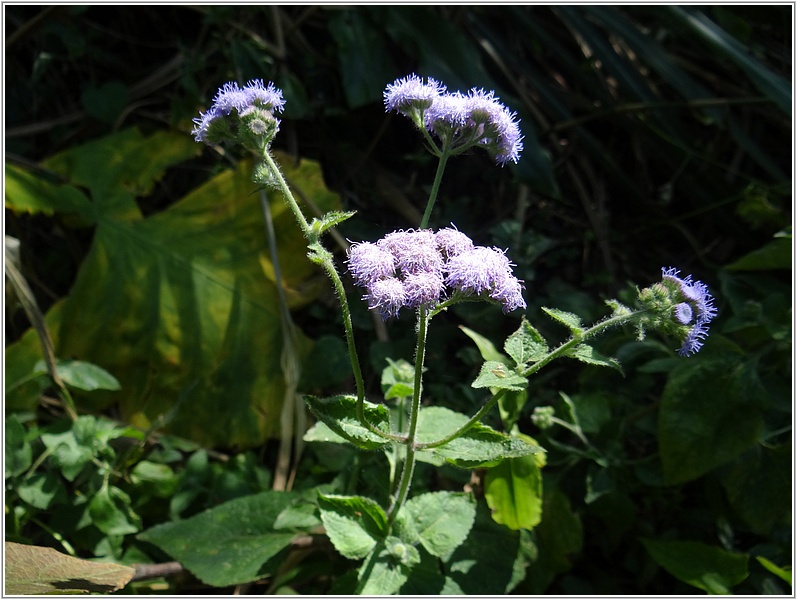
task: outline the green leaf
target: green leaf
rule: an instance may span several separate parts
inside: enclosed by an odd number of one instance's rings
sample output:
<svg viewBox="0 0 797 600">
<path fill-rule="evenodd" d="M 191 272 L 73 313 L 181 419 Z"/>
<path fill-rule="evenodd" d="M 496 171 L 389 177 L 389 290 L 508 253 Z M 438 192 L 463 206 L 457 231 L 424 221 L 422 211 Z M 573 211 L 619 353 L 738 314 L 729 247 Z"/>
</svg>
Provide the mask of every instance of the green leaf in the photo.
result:
<svg viewBox="0 0 797 600">
<path fill-rule="evenodd" d="M 353 559 L 360 559 L 367 555 L 375 548 L 378 543 L 386 538 L 388 530 L 387 518 L 382 508 L 371 499 L 358 496 L 340 496 L 319 494 L 319 503 L 321 518 L 328 536 L 335 547 L 343 556 Z"/>
<path fill-rule="evenodd" d="M 540 523 L 542 515 L 542 476 L 535 456 L 526 456 L 506 459 L 496 466 L 487 470 L 484 487 L 485 499 L 492 512 L 492 517 L 496 522 L 504 525 L 511 529 L 531 529 Z"/>
<path fill-rule="evenodd" d="M 319 235 L 325 232 L 329 229 L 345 221 L 355 215 L 357 211 L 331 211 L 323 215 L 321 219 L 314 218 L 311 223 L 311 229 Z"/>
<path fill-rule="evenodd" d="M 125 535 L 135 533 L 140 530 L 140 518 L 132 510 L 130 497 L 117 487 L 105 485 L 91 499 L 89 503 L 89 514 L 94 525 L 104 533 L 108 535 Z"/>
<path fill-rule="evenodd" d="M 461 330 L 476 343 L 482 357 L 486 361 L 493 361 L 506 364 L 509 362 L 506 356 L 501 353 L 489 339 L 464 326 L 460 326 Z"/>
<path fill-rule="evenodd" d="M 507 353 L 516 363 L 520 367 L 529 363 L 538 361 L 543 358 L 549 351 L 546 341 L 541 335 L 527 320 L 524 315 L 521 321 L 520 327 L 512 334 L 507 339 L 504 345 L 504 349 Z"/>
<path fill-rule="evenodd" d="M 55 472 L 35 472 L 20 484 L 17 489 L 20 498 L 25 502 L 38 509 L 44 510 L 50 507 L 54 500 L 62 502 L 66 501 L 66 490 L 62 481 Z"/>
<path fill-rule="evenodd" d="M 420 454 L 429 453 L 461 468 L 472 468 L 492 466 L 509 457 L 525 456 L 543 451 L 540 447 L 529 443 L 519 438 L 501 433 L 481 423 L 477 422 L 461 436 L 440 447 L 421 450 Z M 420 410 L 417 432 L 417 440 L 421 443 L 439 440 L 465 424 L 469 420 L 466 416 L 443 407 L 427 407 Z"/>
<path fill-rule="evenodd" d="M 365 596 L 378 596 L 395 594 L 408 579 L 411 567 L 409 564 L 398 559 L 395 555 L 397 545 L 404 546 L 408 554 L 417 554 L 417 549 L 413 548 L 409 550 L 403 542 L 397 542 L 392 537 L 387 540 L 379 541 L 365 559 L 358 572 L 358 583 L 354 593 Z"/>
<path fill-rule="evenodd" d="M 82 191 L 71 185 L 51 181 L 15 165 L 5 163 L 5 206 L 16 213 L 42 214 L 50 216 L 56 213 L 75 213 L 90 219 L 91 211 L 91 202 Z"/>
<path fill-rule="evenodd" d="M 755 556 L 756 560 L 768 571 L 780 578 L 790 586 L 792 585 L 792 567 L 788 565 L 783 567 L 779 567 L 769 560 L 761 556 Z"/>
<path fill-rule="evenodd" d="M 17 415 L 11 414 L 6 417 L 5 424 L 5 438 L 4 442 L 5 454 L 5 478 L 13 477 L 24 473 L 32 464 L 32 447 L 26 439 L 26 433 L 24 428 Z"/>
<path fill-rule="evenodd" d="M 107 562 L 96 562 L 74 558 L 61 553 L 51 548 L 24 545 L 5 541 L 5 593 L 12 596 L 22 595 L 65 594 L 108 594 L 125 586 L 135 574 L 135 569 L 131 567 Z"/>
<path fill-rule="evenodd" d="M 341 395 L 321 399 L 313 396 L 306 396 L 305 400 L 312 414 L 329 428 L 334 433 L 360 448 L 370 450 L 383 447 L 388 443 L 385 439 L 373 433 L 361 424 L 357 417 L 356 405 L 358 400 L 353 396 L 345 396 Z M 389 416 L 388 410 L 385 406 L 374 404 L 364 401 L 365 418 L 373 425 L 384 431 L 388 428 Z"/>
<path fill-rule="evenodd" d="M 572 313 L 556 309 L 541 307 L 543 311 L 555 320 L 569 329 L 574 337 L 579 338 L 583 333 L 583 327 L 580 317 Z"/>
<path fill-rule="evenodd" d="M 726 270 L 745 271 L 772 270 L 780 269 L 782 270 L 791 269 L 792 265 L 792 240 L 790 235 L 788 236 L 778 237 L 771 241 L 766 245 L 747 254 L 725 267 Z"/>
<path fill-rule="evenodd" d="M 118 380 L 105 370 L 94 364 L 82 361 L 72 360 L 57 360 L 56 365 L 56 371 L 64 383 L 74 388 L 86 391 L 101 390 L 109 390 L 113 391 L 121 389 Z M 40 361 L 33 370 L 45 369 L 44 362 Z"/>
<path fill-rule="evenodd" d="M 81 95 L 81 101 L 88 114 L 106 123 L 112 124 L 117 119 L 124 109 L 128 102 L 128 90 L 126 85 L 120 81 L 108 81 L 99 86 L 95 86 L 91 85 L 85 89 Z"/>
<path fill-rule="evenodd" d="M 514 563 L 520 549 L 520 532 L 511 530 L 497 523 L 491 519 L 487 505 L 479 502 L 473 526 L 467 538 L 444 563 L 444 572 L 458 588 L 460 594 L 491 596 L 501 595 L 510 592 L 515 578 Z"/>
<path fill-rule="evenodd" d="M 483 365 L 477 378 L 472 382 L 471 386 L 475 388 L 480 388 L 503 389 L 514 391 L 519 391 L 523 390 L 527 387 L 528 383 L 527 379 L 514 371 L 501 362 L 493 361 L 487 361 Z"/>
<path fill-rule="evenodd" d="M 422 494 L 410 499 L 402 509 L 413 522 L 421 544 L 430 554 L 444 559 L 464 542 L 473 525 L 476 512 L 476 503 L 471 494 L 448 492 L 433 492 Z"/>
<path fill-rule="evenodd" d="M 723 549 L 698 542 L 642 539 L 643 544 L 653 559 L 662 567 L 679 580 L 710 593 L 727 595 L 732 593 L 732 587 L 744 581 L 748 575 L 748 555 L 730 552 Z"/>
<path fill-rule="evenodd" d="M 253 581 L 273 572 L 280 565 L 278 555 L 289 546 L 296 533 L 289 530 L 276 530 L 274 524 L 280 514 L 296 500 L 296 495 L 289 492 L 266 491 L 227 502 L 190 518 L 156 526 L 138 535 L 138 539 L 154 544 L 184 566 L 207 585 L 221 587 Z"/>
<path fill-rule="evenodd" d="M 664 388 L 658 416 L 659 447 L 665 479 L 671 484 L 689 481 L 735 458 L 757 443 L 763 426 L 760 410 L 768 395 L 759 382 L 752 363 L 741 362 L 744 358 L 730 355 L 718 358 L 691 357 L 673 370 Z"/>
<path fill-rule="evenodd" d="M 403 359 L 397 361 L 387 358 L 388 366 L 383 369 L 381 377 L 381 388 L 386 400 L 405 397 L 411 397 L 414 389 L 414 377 L 415 373 L 414 366 L 407 361 Z"/>
<path fill-rule="evenodd" d="M 622 368 L 616 360 L 610 357 L 606 357 L 601 354 L 590 345 L 582 343 L 575 346 L 567 351 L 565 355 L 585 363 L 600 366 L 605 366 L 613 368 L 623 374 Z"/>
</svg>

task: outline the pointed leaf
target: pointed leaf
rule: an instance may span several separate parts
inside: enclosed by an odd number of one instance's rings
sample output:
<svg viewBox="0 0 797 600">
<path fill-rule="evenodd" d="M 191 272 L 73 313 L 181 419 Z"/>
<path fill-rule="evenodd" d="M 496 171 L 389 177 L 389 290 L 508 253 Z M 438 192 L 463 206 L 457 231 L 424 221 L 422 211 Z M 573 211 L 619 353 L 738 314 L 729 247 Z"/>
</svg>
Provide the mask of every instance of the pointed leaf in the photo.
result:
<svg viewBox="0 0 797 600">
<path fill-rule="evenodd" d="M 253 581 L 271 572 L 278 565 L 276 556 L 290 545 L 292 539 L 297 535 L 296 531 L 275 528 L 275 523 L 280 514 L 296 500 L 296 495 L 289 492 L 268 491 L 230 501 L 186 519 L 156 526 L 138 535 L 139 539 L 154 544 L 180 563 L 206 584 L 221 587 Z"/>
<path fill-rule="evenodd" d="M 74 388 L 86 391 L 101 390 L 109 390 L 113 391 L 121 389 L 118 380 L 105 370 L 94 364 L 82 361 L 68 360 L 57 360 L 56 365 L 56 371 L 64 383 Z M 35 365 L 34 370 L 47 372 L 43 362 L 41 361 Z"/>
<path fill-rule="evenodd" d="M 374 549 L 378 542 L 383 541 L 387 535 L 388 530 L 387 517 L 381 507 L 372 500 L 368 498 L 357 496 L 343 496 L 319 494 L 319 503 L 321 518 L 331 542 L 340 553 L 347 558 L 358 559 L 365 557 Z"/>
<path fill-rule="evenodd" d="M 730 552 L 723 549 L 698 542 L 684 541 L 642 539 L 643 544 L 653 559 L 672 575 L 683 582 L 703 590 L 711 594 L 720 594 L 727 595 L 732 593 L 732 587 L 744 581 L 748 575 L 748 555 Z"/>
<path fill-rule="evenodd" d="M 583 332 L 583 328 L 581 318 L 572 313 L 556 309 L 542 307 L 542 310 L 552 318 L 568 328 L 575 337 L 579 337 Z"/>
<path fill-rule="evenodd" d="M 524 316 L 517 331 L 510 335 L 505 342 L 504 349 L 507 353 L 516 363 L 519 366 L 538 361 L 544 357 L 548 352 L 548 347 L 546 341 L 536 329 L 528 322 Z"/>
<path fill-rule="evenodd" d="M 135 569 L 128 566 L 111 563 L 90 561 L 71 557 L 49 548 L 5 542 L 5 580 L 4 593 L 13 596 L 21 595 L 66 594 L 108 594 L 125 586 L 135 574 Z"/>
<path fill-rule="evenodd" d="M 306 396 L 305 401 L 313 415 L 339 436 L 360 448 L 369 450 L 383 447 L 388 443 L 385 439 L 373 433 L 359 422 L 356 411 L 357 399 L 353 396 L 340 395 L 321 399 L 313 396 Z M 389 412 L 385 406 L 373 404 L 365 401 L 364 406 L 365 417 L 372 425 L 386 432 L 389 426 Z"/>
<path fill-rule="evenodd" d="M 618 362 L 614 359 L 609 357 L 605 357 L 596 350 L 591 345 L 582 343 L 575 346 L 566 353 L 566 356 L 573 358 L 585 363 L 600 366 L 605 366 L 613 368 L 623 374 L 622 368 Z"/>
<path fill-rule="evenodd" d="M 459 467 L 466 468 L 475 468 L 495 465 L 505 458 L 516 456 L 524 456 L 543 451 L 540 447 L 518 438 L 501 433 L 481 423 L 477 422 L 461 436 L 440 447 L 421 450 L 421 453 L 429 453 Z M 453 432 L 468 421 L 468 417 L 443 407 L 430 407 L 420 409 L 417 437 L 419 443 L 436 441 Z"/>
<path fill-rule="evenodd" d="M 505 364 L 509 362 L 505 356 L 501 353 L 489 339 L 466 327 L 460 326 L 461 330 L 476 343 L 482 357 L 486 361 L 493 361 L 505 363 Z"/>
</svg>

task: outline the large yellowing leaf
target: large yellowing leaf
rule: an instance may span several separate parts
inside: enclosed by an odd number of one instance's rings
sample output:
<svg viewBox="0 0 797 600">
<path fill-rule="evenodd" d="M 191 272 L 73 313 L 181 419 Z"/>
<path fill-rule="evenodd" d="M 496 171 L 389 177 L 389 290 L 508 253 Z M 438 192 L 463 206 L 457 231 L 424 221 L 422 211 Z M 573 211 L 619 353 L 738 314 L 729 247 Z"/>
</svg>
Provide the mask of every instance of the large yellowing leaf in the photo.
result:
<svg viewBox="0 0 797 600">
<path fill-rule="evenodd" d="M 92 216 L 96 226 L 93 243 L 71 291 L 60 308 L 60 317 L 48 318 L 59 358 L 94 362 L 120 380 L 120 392 L 94 392 L 79 399 L 82 404 L 98 410 L 117 403 L 122 417 L 143 428 L 153 425 L 207 445 L 254 446 L 277 432 L 284 385 L 280 364 L 282 340 L 275 272 L 270 260 L 260 196 L 251 180 L 252 164 L 245 160 L 207 182 L 162 212 L 144 219 L 136 207 L 135 196 L 148 193 L 175 155 L 185 159 L 185 145 L 159 134 L 146 138 L 136 133 L 123 132 L 53 157 L 44 165 L 91 192 Z M 274 221 L 284 289 L 291 308 L 310 302 L 328 281 L 306 257 L 305 241 L 280 195 L 275 193 L 268 198 Z M 318 164 L 278 155 L 286 178 L 323 211 L 338 209 L 338 197 L 325 188 Z M 7 350 L 7 361 L 30 360 L 36 339 L 29 336 Z M 14 198 L 7 194 L 6 205 L 14 209 Z M 26 197 L 25 210 L 36 204 Z M 26 367 L 15 365 L 13 372 L 24 372 Z"/>
<path fill-rule="evenodd" d="M 41 547 L 5 542 L 5 592 L 10 595 L 76 594 L 85 593 L 109 593 L 124 587 L 132 578 L 135 573 L 135 568 L 112 563 L 95 562 L 70 557 L 51 548 Z"/>
</svg>

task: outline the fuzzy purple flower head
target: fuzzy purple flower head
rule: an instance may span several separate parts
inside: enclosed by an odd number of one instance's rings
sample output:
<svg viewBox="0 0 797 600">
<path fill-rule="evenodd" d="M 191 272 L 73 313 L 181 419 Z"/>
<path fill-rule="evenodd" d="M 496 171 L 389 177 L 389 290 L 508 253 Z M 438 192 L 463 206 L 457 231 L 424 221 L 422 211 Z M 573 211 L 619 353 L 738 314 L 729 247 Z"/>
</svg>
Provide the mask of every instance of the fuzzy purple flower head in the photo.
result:
<svg viewBox="0 0 797 600">
<path fill-rule="evenodd" d="M 210 143 L 226 140 L 239 141 L 243 143 L 251 142 L 259 136 L 271 139 L 278 130 L 280 121 L 274 117 L 274 113 L 281 112 L 284 108 L 284 101 L 281 91 L 270 82 L 266 85 L 261 79 L 250 80 L 242 89 L 236 82 L 226 83 L 219 89 L 209 110 L 193 120 L 196 125 L 192 131 L 196 141 Z"/>
<path fill-rule="evenodd" d="M 423 79 L 413 74 L 388 85 L 384 95 L 386 111 L 395 110 L 410 118 L 420 128 L 424 128 L 449 144 L 450 149 L 458 154 L 473 146 L 482 147 L 502 166 L 510 162 L 517 163 L 523 148 L 521 131 L 516 116 L 496 97 L 494 92 L 473 88 L 466 94 L 459 92 L 446 92 L 445 86 L 430 77 L 425 84 Z"/>
<path fill-rule="evenodd" d="M 699 281 L 693 280 L 691 274 L 681 278 L 678 270 L 672 267 L 664 267 L 662 271 L 662 281 L 641 291 L 639 296 L 640 304 L 651 312 L 643 326 L 659 329 L 666 333 L 673 334 L 683 341 L 677 353 L 682 356 L 689 356 L 698 352 L 702 347 L 709 332 L 708 324 L 716 317 L 717 313 L 713 298 L 706 285 Z"/>
<path fill-rule="evenodd" d="M 476 296 L 501 304 L 505 312 L 527 307 L 522 295 L 522 282 L 513 275 L 510 260 L 498 249 L 475 246 L 470 238 L 454 228 L 445 228 L 435 232 L 428 230 L 394 231 L 375 243 L 365 242 L 355 244 L 349 249 L 348 267 L 356 284 L 365 287 L 367 292 L 364 297 L 370 309 L 377 310 L 384 319 L 397 315 L 401 307 L 415 308 L 424 307 L 433 308 L 448 297 L 458 294 L 463 297 Z"/>
</svg>

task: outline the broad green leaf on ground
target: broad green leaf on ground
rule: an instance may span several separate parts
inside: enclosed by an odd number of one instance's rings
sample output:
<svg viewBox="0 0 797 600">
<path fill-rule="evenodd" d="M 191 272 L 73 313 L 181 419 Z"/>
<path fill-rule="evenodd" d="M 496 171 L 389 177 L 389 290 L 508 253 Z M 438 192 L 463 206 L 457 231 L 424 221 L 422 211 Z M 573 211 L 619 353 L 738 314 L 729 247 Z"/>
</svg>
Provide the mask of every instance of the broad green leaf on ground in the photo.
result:
<svg viewBox="0 0 797 600">
<path fill-rule="evenodd" d="M 305 401 L 312 414 L 322 423 L 337 436 L 363 449 L 377 449 L 386 445 L 388 441 L 364 427 L 357 418 L 356 405 L 357 399 L 353 396 L 341 395 L 327 398 L 317 398 L 313 396 L 306 396 Z M 373 425 L 383 431 L 387 431 L 389 418 L 388 409 L 384 406 L 364 401 L 364 411 L 366 419 Z M 339 441 L 326 434 L 326 428 L 318 428 L 308 437 L 309 441 L 327 441 L 334 442 Z"/>
<path fill-rule="evenodd" d="M 335 548 L 344 556 L 351 559 L 360 559 L 367 555 L 382 541 L 387 537 L 388 529 L 387 518 L 382 508 L 371 499 L 358 496 L 319 495 L 319 504 L 322 520 L 327 534 Z"/>
<path fill-rule="evenodd" d="M 130 581 L 135 573 L 135 569 L 131 567 L 112 563 L 96 562 L 70 557 L 51 548 L 41 547 L 5 542 L 5 580 L 4 593 L 13 596 L 21 595 L 68 594 L 106 594 L 121 589 Z"/>
<path fill-rule="evenodd" d="M 276 433 L 285 386 L 280 363 L 282 340 L 274 268 L 269 259 L 260 198 L 251 179 L 252 164 L 242 160 L 235 170 L 226 170 L 162 212 L 144 219 L 136 204 L 136 197 L 148 194 L 167 166 L 196 153 L 198 145 L 184 135 L 159 133 L 146 137 L 131 129 L 70 150 L 45 161 L 42 165 L 66 178 L 71 185 L 90 191 L 90 208 L 80 210 L 85 219 L 96 224 L 93 243 L 69 295 L 53 316 L 46 316 L 58 356 L 97 364 L 119 380 L 120 392 L 93 392 L 78 401 L 88 409 L 101 409 L 116 402 L 123 418 L 144 429 L 155 423 L 173 433 L 210 445 L 253 446 Z M 307 259 L 304 239 L 279 193 L 269 195 L 286 295 L 292 308 L 311 301 L 328 282 Z M 339 199 L 325 188 L 318 164 L 277 155 L 285 176 L 314 207 L 308 214 L 338 209 Z M 14 363 L 13 372 L 23 378 L 41 357 L 35 338 L 27 336 L 7 349 L 7 362 Z M 15 211 L 13 188 L 6 193 L 6 205 Z M 30 401 L 31 389 L 15 402 Z"/>
<path fill-rule="evenodd" d="M 509 457 L 530 455 L 543 451 L 540 447 L 513 436 L 499 432 L 481 423 L 477 422 L 461 436 L 442 446 L 422 450 L 419 454 L 429 453 L 454 465 L 464 468 L 472 468 L 492 466 Z M 468 420 L 466 416 L 443 407 L 428 407 L 420 409 L 417 433 L 418 443 L 427 443 L 439 440 L 463 426 Z"/>
<path fill-rule="evenodd" d="M 474 525 L 464 543 L 457 547 L 443 565 L 444 572 L 459 589 L 461 594 L 494 596 L 509 593 L 518 582 L 519 573 L 515 564 L 520 548 L 520 532 L 511 530 L 491 520 L 488 507 L 483 503 L 478 503 Z"/>
<path fill-rule="evenodd" d="M 721 548 L 698 542 L 686 541 L 660 540 L 643 539 L 642 542 L 654 561 L 679 580 L 712 594 L 732 595 L 732 588 L 746 579 L 748 575 L 748 555 L 730 552 Z"/>
<path fill-rule="evenodd" d="M 249 582 L 271 573 L 278 566 L 276 556 L 289 545 L 298 532 L 290 529 L 276 529 L 275 524 L 283 511 L 290 508 L 297 498 L 295 494 L 288 492 L 267 491 L 227 502 L 187 519 L 158 525 L 138 535 L 139 539 L 154 544 L 180 563 L 206 584 L 219 587 Z"/>
<path fill-rule="evenodd" d="M 414 524 L 421 544 L 431 554 L 445 559 L 460 545 L 464 542 L 474 522 L 476 511 L 476 503 L 470 494 L 440 491 L 422 494 L 410 499 L 402 509 Z"/>
<path fill-rule="evenodd" d="M 506 459 L 496 466 L 488 469 L 485 478 L 485 499 L 492 512 L 493 520 L 514 530 L 521 529 L 531 529 L 540 523 L 542 512 L 542 475 L 535 456 L 534 455 Z"/>
<path fill-rule="evenodd" d="M 762 427 L 761 408 L 768 396 L 758 379 L 753 362 L 745 362 L 735 355 L 725 355 L 719 358 L 694 357 L 684 362 L 673 370 L 664 389 L 659 410 L 658 425 L 660 454 L 665 478 L 671 484 L 692 480 L 740 455 L 757 443 Z"/>
</svg>

